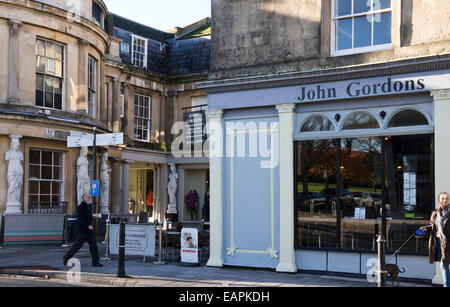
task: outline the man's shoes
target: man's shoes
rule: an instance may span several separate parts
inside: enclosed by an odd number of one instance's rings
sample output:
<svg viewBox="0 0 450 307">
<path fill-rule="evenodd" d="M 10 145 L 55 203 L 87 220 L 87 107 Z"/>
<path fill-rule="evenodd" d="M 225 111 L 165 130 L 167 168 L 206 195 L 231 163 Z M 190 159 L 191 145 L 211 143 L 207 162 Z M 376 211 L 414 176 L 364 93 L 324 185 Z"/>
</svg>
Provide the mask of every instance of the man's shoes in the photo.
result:
<svg viewBox="0 0 450 307">
<path fill-rule="evenodd" d="M 91 266 L 96 267 L 103 267 L 103 264 L 99 263 L 95 263 L 97 264 L 94 264 Z"/>
</svg>

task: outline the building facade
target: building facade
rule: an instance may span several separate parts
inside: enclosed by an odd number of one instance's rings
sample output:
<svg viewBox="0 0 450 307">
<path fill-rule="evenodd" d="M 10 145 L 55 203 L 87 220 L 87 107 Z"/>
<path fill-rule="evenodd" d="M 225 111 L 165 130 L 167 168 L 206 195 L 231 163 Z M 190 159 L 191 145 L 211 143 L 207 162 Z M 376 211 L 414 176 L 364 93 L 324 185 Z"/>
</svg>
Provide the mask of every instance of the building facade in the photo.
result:
<svg viewBox="0 0 450 307">
<path fill-rule="evenodd" d="M 95 127 L 97 134 L 124 132 L 125 144 L 120 146 L 99 146 L 96 151 L 96 172 L 94 177 L 92 146 L 88 150 L 89 177 L 100 179 L 107 194 L 101 208 L 102 199 L 97 199 L 97 212 L 116 214 L 137 214 L 143 211 L 151 212 L 152 220 L 165 220 L 167 215 L 169 164 L 175 164 L 175 171 L 190 177 L 189 171 L 204 179 L 202 189 L 206 192 L 208 159 L 174 159 L 171 153 L 171 143 L 177 135 L 172 135 L 171 128 L 175 121 L 183 121 L 183 115 L 193 108 L 201 111 L 207 94 L 195 86 L 195 82 L 206 80 L 209 67 L 209 18 L 185 28 L 178 28 L 172 33 L 157 30 L 109 13 L 102 0 L 64 1 L 0 1 L 0 32 L 3 42 L 0 53 L 0 145 L 0 212 L 15 215 L 30 215 L 74 214 L 78 203 L 77 188 L 78 183 L 77 164 L 82 152 L 80 148 L 67 148 L 67 137 L 73 132 L 92 134 Z M 187 185 L 177 189 L 177 207 L 171 218 L 183 220 L 184 192 L 193 188 Z M 16 243 L 56 238 L 47 233 L 46 238 L 30 235 L 28 239 L 20 238 Z M 200 221 L 203 216 L 197 216 L 195 220 Z M 205 175 L 195 173 L 202 170 Z"/>
<path fill-rule="evenodd" d="M 424 2 L 411 0 L 362 1 L 350 0 L 282 1 L 218 1 L 212 0 L 212 17 L 211 70 L 208 81 L 199 85 L 208 93 L 209 119 L 215 126 L 214 145 L 211 149 L 211 188 L 212 216 L 210 266 L 230 265 L 271 268 L 281 272 L 314 271 L 340 273 L 367 274 L 376 265 L 377 237 L 381 231 L 386 235 L 388 255 L 392 255 L 420 226 L 428 224 L 431 213 L 436 208 L 436 193 L 450 189 L 446 174 L 450 165 L 445 159 L 447 122 L 445 118 L 450 98 L 450 33 L 449 24 L 450 8 L 445 1 Z M 417 235 L 404 246 L 397 257 L 387 257 L 389 261 L 407 269 L 403 277 L 431 280 L 441 283 L 440 269 L 428 264 L 426 239 Z M 386 205 L 387 227 L 382 230 L 380 207 L 383 200 Z"/>
</svg>

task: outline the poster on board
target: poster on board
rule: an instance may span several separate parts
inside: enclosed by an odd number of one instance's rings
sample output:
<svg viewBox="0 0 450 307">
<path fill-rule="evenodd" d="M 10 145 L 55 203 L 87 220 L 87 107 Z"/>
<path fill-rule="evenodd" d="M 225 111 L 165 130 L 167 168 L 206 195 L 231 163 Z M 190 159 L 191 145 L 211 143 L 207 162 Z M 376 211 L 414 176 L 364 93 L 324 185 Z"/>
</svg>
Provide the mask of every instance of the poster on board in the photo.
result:
<svg viewBox="0 0 450 307">
<path fill-rule="evenodd" d="M 192 228 L 183 228 L 181 234 L 181 262 L 184 263 L 199 264 L 198 253 L 198 229 Z"/>
</svg>

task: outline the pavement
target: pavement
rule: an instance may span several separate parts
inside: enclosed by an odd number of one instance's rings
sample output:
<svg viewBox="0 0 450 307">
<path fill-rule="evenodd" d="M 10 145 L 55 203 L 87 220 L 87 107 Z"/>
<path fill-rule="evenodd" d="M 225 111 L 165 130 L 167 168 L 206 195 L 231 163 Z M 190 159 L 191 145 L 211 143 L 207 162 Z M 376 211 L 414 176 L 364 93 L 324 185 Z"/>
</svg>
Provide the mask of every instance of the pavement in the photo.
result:
<svg viewBox="0 0 450 307">
<path fill-rule="evenodd" d="M 203 257 L 199 267 L 188 267 L 180 266 L 178 262 L 169 262 L 165 265 L 153 263 L 157 258 L 147 259 L 143 262 L 143 257 L 126 256 L 125 269 L 128 278 L 117 278 L 118 265 L 117 256 L 110 256 L 112 261 L 102 261 L 105 267 L 99 268 L 92 267 L 87 243 L 75 256 L 80 262 L 80 275 L 75 274 L 75 267 L 63 267 L 62 258 L 68 249 L 61 246 L 17 246 L 0 249 L 0 274 L 19 276 L 43 277 L 47 279 L 58 279 L 62 281 L 72 281 L 77 283 L 111 287 L 183 287 L 190 288 L 239 287 L 270 287 L 274 288 L 283 287 L 376 287 L 377 285 L 364 279 L 301 273 L 294 274 L 278 273 L 272 270 L 230 267 L 218 268 L 206 266 L 207 255 Z M 431 285 L 401 282 L 401 287 L 431 287 Z M 101 257 L 105 256 L 105 244 L 99 243 L 98 245 Z M 73 278 L 79 276 L 78 280 Z"/>
</svg>

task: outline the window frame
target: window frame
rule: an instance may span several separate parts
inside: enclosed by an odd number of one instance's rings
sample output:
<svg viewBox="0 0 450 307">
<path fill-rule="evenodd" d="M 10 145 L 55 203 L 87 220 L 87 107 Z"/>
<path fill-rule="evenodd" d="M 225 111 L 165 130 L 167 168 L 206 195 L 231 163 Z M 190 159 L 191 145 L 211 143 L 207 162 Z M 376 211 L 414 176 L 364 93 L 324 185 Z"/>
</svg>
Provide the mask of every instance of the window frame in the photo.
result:
<svg viewBox="0 0 450 307">
<path fill-rule="evenodd" d="M 30 210 L 33 203 L 31 200 L 31 196 L 38 196 L 38 203 L 42 203 L 40 202 L 41 196 L 49 196 L 50 201 L 49 205 L 53 203 L 52 200 L 53 196 L 59 196 L 59 204 L 64 202 L 65 200 L 65 152 L 61 151 L 42 148 L 29 148 L 28 152 L 30 156 L 32 151 L 40 153 L 40 159 L 39 164 L 33 163 L 29 159 L 28 168 L 29 173 L 28 180 L 28 194 L 27 192 L 28 207 Z M 40 194 L 40 182 L 50 182 L 50 194 Z M 50 152 L 52 155 L 52 165 L 44 164 L 42 160 L 42 152 Z M 51 166 L 52 179 L 42 179 L 42 169 L 44 166 L 47 167 Z M 40 174 L 39 178 L 31 177 L 31 167 L 38 166 L 39 168 Z M 39 182 L 37 194 L 31 194 L 31 182 Z M 60 169 L 60 179 L 53 179 L 55 166 Z M 56 193 L 52 193 L 53 187 L 53 183 L 58 183 L 60 192 Z M 54 160 L 54 154 L 56 153 L 60 154 L 60 160 L 58 165 L 55 165 Z"/>
<path fill-rule="evenodd" d="M 88 113 L 91 117 L 96 118 L 97 112 L 97 61 L 94 57 L 90 56 L 88 56 L 88 85 L 87 83 L 88 91 Z M 91 64 L 93 64 L 93 69 L 91 69 Z"/>
<path fill-rule="evenodd" d="M 133 128 L 134 134 L 133 132 L 134 138 L 135 140 L 145 142 L 150 142 L 151 136 L 151 123 L 152 105 L 151 107 L 152 101 L 152 97 L 147 95 L 139 94 L 135 93 L 137 94 L 134 94 L 134 114 L 133 118 L 134 118 Z M 142 108 L 147 108 L 144 106 L 139 106 L 139 97 L 143 97 L 143 102 L 146 103 L 148 98 L 148 118 L 143 117 L 139 116 L 139 109 Z M 140 130 L 142 131 L 147 130 L 147 137 L 146 139 L 142 139 L 138 137 L 138 133 L 135 132 Z M 141 128 L 145 126 L 141 126 L 137 125 L 137 123 L 142 120 L 146 122 L 146 128 L 147 129 Z M 138 108 L 138 114 L 136 114 L 136 108 Z M 137 105 L 135 104 L 138 103 Z"/>
<path fill-rule="evenodd" d="M 35 70 L 35 97 L 34 106 L 38 108 L 48 109 L 55 110 L 65 110 L 65 89 L 66 57 L 66 45 L 62 43 L 42 37 L 36 37 L 35 46 L 35 57 L 36 61 Z M 58 61 L 56 57 L 52 58 L 48 58 L 46 54 L 47 43 L 56 45 L 62 48 L 61 56 L 62 54 L 61 65 L 61 77 L 55 74 L 51 74 L 46 72 L 46 67 L 47 59 Z M 61 108 L 55 108 L 55 92 L 53 88 L 52 95 L 52 107 L 46 106 L 46 99 L 45 82 L 47 78 L 52 78 L 59 79 L 61 83 Z M 45 47 L 44 50 L 44 72 L 38 71 L 38 58 L 42 56 L 38 54 L 38 43 L 39 41 L 43 42 Z M 42 106 L 37 104 L 37 77 L 38 75 L 42 76 L 43 80 L 42 89 Z M 55 67 L 56 70 L 56 64 Z"/>
<path fill-rule="evenodd" d="M 148 59 L 147 61 L 148 53 L 148 39 L 145 38 L 134 34 L 132 34 L 131 37 L 131 62 L 134 66 L 147 69 L 147 65 Z M 144 53 L 141 53 L 135 52 L 135 48 L 134 48 L 136 40 L 140 40 L 144 42 Z M 136 64 L 135 55 L 135 53 L 143 55 L 143 62 L 142 67 L 140 64 Z"/>
<path fill-rule="evenodd" d="M 387 9 L 373 10 L 366 12 L 353 14 L 353 0 L 352 3 L 352 12 L 350 15 L 336 16 L 336 0 L 331 0 L 331 16 L 330 14 L 331 21 L 331 56 L 335 57 L 356 54 L 366 53 L 387 50 L 392 49 L 394 45 L 393 41 L 394 39 L 394 8 L 395 0 L 391 0 L 391 7 Z M 374 45 L 365 47 L 361 47 L 355 48 L 339 50 L 336 48 L 337 42 L 337 21 L 343 19 L 351 19 L 353 20 L 358 17 L 373 15 L 384 13 L 391 13 L 391 42 L 386 44 Z M 354 42 L 354 27 L 352 27 L 352 45 Z M 371 38 L 373 43 L 374 34 L 373 27 L 373 21 L 372 24 L 372 34 Z"/>
</svg>

